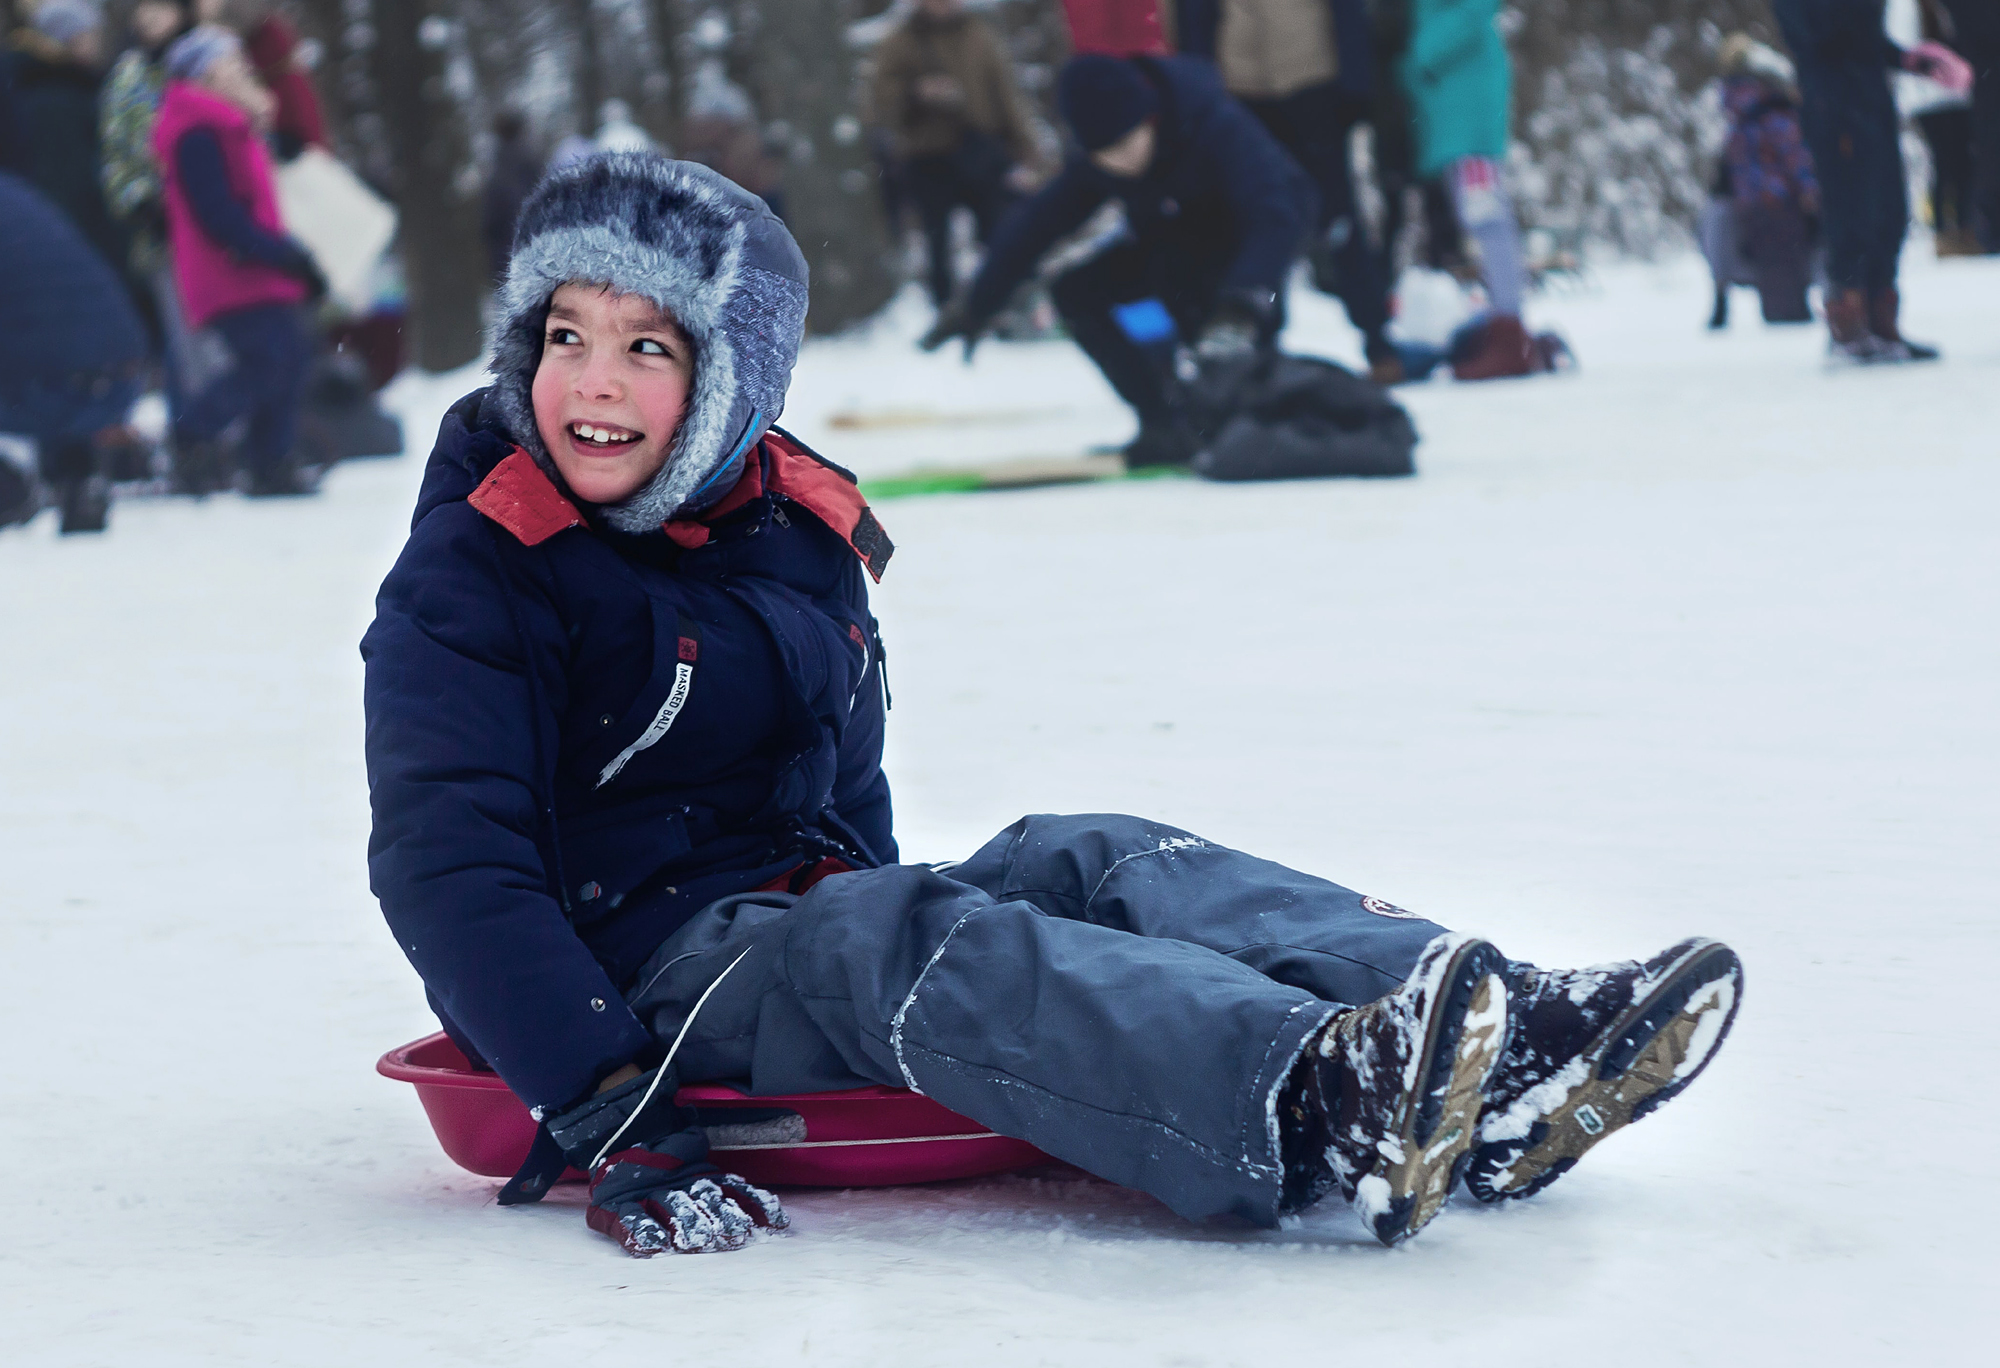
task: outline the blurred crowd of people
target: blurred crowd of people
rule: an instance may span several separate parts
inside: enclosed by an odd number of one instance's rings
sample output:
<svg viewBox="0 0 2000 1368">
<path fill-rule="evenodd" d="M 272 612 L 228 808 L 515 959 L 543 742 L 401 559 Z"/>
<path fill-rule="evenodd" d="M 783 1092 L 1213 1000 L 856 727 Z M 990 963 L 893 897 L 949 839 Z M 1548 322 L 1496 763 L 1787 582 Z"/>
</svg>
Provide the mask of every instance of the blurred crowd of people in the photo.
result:
<svg viewBox="0 0 2000 1368">
<path fill-rule="evenodd" d="M 1529 275 L 1503 169 L 1508 146 L 1512 73 L 1493 0 L 1184 0 L 1169 8 L 1138 0 L 1076 0 L 1068 6 L 1077 53 L 1060 74 L 1057 93 L 1067 155 L 1050 174 L 1012 118 L 1021 101 L 1007 67 L 953 56 L 988 51 L 994 40 L 958 0 L 920 0 L 879 57 L 873 110 L 916 187 L 933 183 L 930 215 L 962 202 L 976 209 L 985 255 L 975 280 L 954 294 L 943 229 L 926 221 L 939 317 L 924 346 L 961 338 L 969 351 L 1024 282 L 1108 201 L 1122 205 L 1122 227 L 1053 280 L 1049 293 L 1069 332 L 1139 417 L 1139 432 L 1124 452 L 1129 466 L 1189 464 L 1235 406 L 1217 399 L 1213 377 L 1265 375 L 1284 321 L 1284 285 L 1302 256 L 1320 290 L 1339 298 L 1362 340 L 1371 380 L 1383 386 L 1426 376 L 1442 365 L 1467 382 L 1530 375 L 1568 364 L 1567 347 L 1522 321 Z M 1484 306 L 1446 338 L 1392 337 L 1390 299 L 1393 249 L 1407 223 L 1422 224 L 1420 260 L 1455 267 L 1477 283 Z M 1378 225 L 1363 212 L 1352 134 L 1371 124 L 1375 186 L 1386 211 Z"/>
<path fill-rule="evenodd" d="M 1109 200 L 1122 205 L 1123 225 L 1079 262 L 1058 268 L 1049 292 L 1070 333 L 1138 416 L 1140 431 L 1125 452 L 1129 465 L 1188 463 L 1212 436 L 1217 407 L 1202 392 L 1216 366 L 1246 375 L 1245 354 L 1274 355 L 1288 274 L 1299 256 L 1360 332 L 1372 380 L 1389 386 L 1447 365 L 1460 381 L 1532 375 L 1574 364 L 1560 337 L 1530 332 L 1521 317 L 1530 277 L 1506 173 L 1513 75 L 1494 0 L 1068 0 L 1077 51 L 1057 82 L 1067 157 L 1051 174 L 1022 121 L 1023 98 L 992 36 L 959 0 L 918 0 L 879 52 L 872 113 L 922 213 L 939 316 L 924 346 L 961 338 L 969 351 L 1025 281 Z M 1739 33 L 1721 49 L 1721 99 L 1731 126 L 1701 234 L 1717 279 L 1711 327 L 1726 327 L 1730 285 L 1755 284 L 1768 322 L 1809 322 L 1817 282 L 1833 360 L 1864 365 L 1936 360 L 1938 349 L 1905 336 L 1896 269 L 1911 218 L 1900 140 L 1911 115 L 1931 147 L 1931 211 L 1941 254 L 1987 253 L 2000 246 L 1999 9 L 1988 0 L 1773 0 L 1773 17 L 1790 57 Z M 1411 215 L 1424 225 L 1416 259 L 1475 281 L 1484 306 L 1447 338 L 1413 339 L 1390 325 L 1391 269 Z M 972 209 L 984 258 L 974 281 L 955 289 L 946 218 L 956 206 Z M 1378 222 L 1362 213 L 1352 134 L 1368 124 Z"/>
<path fill-rule="evenodd" d="M 8 263 L 0 287 L 0 431 L 27 435 L 38 448 L 32 472 L 0 457 L 0 523 L 32 516 L 48 486 L 65 533 L 104 528 L 112 480 L 159 476 L 180 492 L 202 496 L 239 485 L 251 497 L 310 494 L 326 461 L 345 453 L 300 439 L 300 416 L 322 336 L 312 309 L 328 292 L 318 261 L 286 224 L 274 170 L 325 144 L 320 108 L 292 27 L 258 0 L 136 0 L 117 44 L 97 0 L 38 0 L 0 58 L 0 248 Z M 155 446 L 129 424 L 134 401 L 149 386 L 162 394 L 168 419 L 165 441 Z M 350 378 L 348 400 L 369 387 Z"/>
<path fill-rule="evenodd" d="M 1055 84 L 1060 130 L 1045 127 L 1002 35 L 961 0 L 904 0 L 879 21 L 860 121 L 876 156 L 892 224 L 919 240 L 936 319 L 924 347 L 1006 331 L 1040 298 L 1138 416 L 1128 464 L 1187 464 L 1212 433 L 1219 407 L 1203 376 L 1250 373 L 1276 350 L 1288 278 L 1302 258 L 1317 288 L 1340 299 L 1361 340 L 1371 382 L 1386 386 L 1445 370 L 1466 382 L 1532 375 L 1572 364 L 1562 340 L 1523 321 L 1530 274 L 1507 178 L 1513 76 L 1495 0 L 1064 0 L 1074 54 Z M 285 221 L 288 169 L 329 155 L 307 49 L 267 0 L 135 0 L 114 36 L 98 0 L 19 0 L 26 21 L 0 54 L 0 320 L 0 431 L 28 435 L 39 453 L 33 471 L 0 456 L 0 522 L 27 517 L 48 497 L 67 532 L 104 526 L 110 481 L 149 472 L 196 496 L 236 487 L 254 496 L 309 494 L 326 463 L 371 444 L 334 438 L 308 393 L 362 403 L 401 363 L 394 286 L 378 307 L 328 285 L 310 224 Z M 2000 251 L 2000 9 L 1987 0 L 1773 0 L 1787 55 L 1740 33 L 1722 45 L 1719 78 L 1729 130 L 1700 232 L 1716 281 L 1711 327 L 1726 327 L 1732 286 L 1755 285 L 1766 321 L 1809 323 L 1816 283 L 1834 357 L 1864 364 L 1933 359 L 1937 350 L 1902 335 L 1896 267 L 1910 217 L 1900 139 L 1910 116 L 1930 147 L 1930 209 L 1941 255 Z M 491 125 L 480 230 L 493 279 L 503 275 L 519 207 L 548 168 L 595 152 L 656 146 L 616 98 L 594 111 L 594 126 L 545 150 L 525 113 L 505 108 Z M 691 74 L 673 153 L 717 168 L 785 215 L 782 163 L 747 94 L 709 60 Z M 1406 262 L 1457 278 L 1472 305 L 1431 336 L 1392 322 L 1393 277 Z M 151 387 L 165 398 L 166 440 L 152 445 L 128 423 L 136 394 Z M 1118 226 L 1079 246 L 1078 236 L 1114 201 Z M 959 267 L 966 246 L 979 254 L 970 280 Z"/>
</svg>

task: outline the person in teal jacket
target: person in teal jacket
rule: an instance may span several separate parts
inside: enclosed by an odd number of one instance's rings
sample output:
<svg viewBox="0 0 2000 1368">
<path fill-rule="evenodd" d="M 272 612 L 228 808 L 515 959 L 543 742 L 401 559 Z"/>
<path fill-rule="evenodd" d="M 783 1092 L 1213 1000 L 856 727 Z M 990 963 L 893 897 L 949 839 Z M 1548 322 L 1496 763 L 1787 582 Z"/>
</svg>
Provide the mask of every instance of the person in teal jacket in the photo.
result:
<svg viewBox="0 0 2000 1368">
<path fill-rule="evenodd" d="M 1417 175 L 1445 180 L 1461 223 L 1479 245 L 1491 311 L 1470 348 L 1455 349 L 1453 372 L 1461 381 L 1527 374 L 1543 367 L 1520 318 L 1526 278 L 1518 230 L 1500 172 L 1509 142 L 1511 64 L 1496 22 L 1499 0 L 1407 0 L 1410 36 L 1399 70 L 1410 100 L 1415 128 Z"/>
<path fill-rule="evenodd" d="M 1426 177 L 1443 175 L 1453 163 L 1469 156 L 1503 160 L 1508 146 L 1512 74 L 1510 60 L 1495 23 L 1499 0 L 1410 0 L 1411 39 L 1402 61 L 1402 76 L 1411 99 L 1417 137 L 1418 175 Z"/>
</svg>

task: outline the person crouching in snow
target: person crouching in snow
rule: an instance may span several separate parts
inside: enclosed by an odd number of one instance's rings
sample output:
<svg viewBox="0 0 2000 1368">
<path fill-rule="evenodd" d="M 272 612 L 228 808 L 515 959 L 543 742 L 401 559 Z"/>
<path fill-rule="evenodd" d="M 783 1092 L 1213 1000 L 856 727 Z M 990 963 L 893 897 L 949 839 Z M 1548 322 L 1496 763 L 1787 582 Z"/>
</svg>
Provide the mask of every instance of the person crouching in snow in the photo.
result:
<svg viewBox="0 0 2000 1368">
<path fill-rule="evenodd" d="M 365 639 L 371 885 L 448 1032 L 528 1104 L 544 1129 L 502 1202 L 535 1200 L 567 1164 L 590 1174 L 589 1223 L 635 1254 L 731 1249 L 787 1221 L 776 1198 L 713 1166 L 693 1113 L 674 1104 L 680 1083 L 728 1078 L 754 1095 L 901 1086 L 1196 1219 L 1231 1213 L 1267 1227 L 1338 1189 L 1386 1244 L 1409 1237 L 1437 1213 L 1460 1176 L 1485 1201 L 1522 1197 L 1555 1179 L 1592 1145 L 1684 1089 L 1722 1043 L 1740 1001 L 1741 965 L 1724 944 L 1691 938 L 1645 962 L 1550 973 L 1384 902 L 1137 816 L 1025 816 L 959 864 L 901 864 L 881 757 L 887 705 L 881 640 L 867 597 L 894 549 L 851 478 L 778 427 L 808 300 L 805 261 L 763 202 L 703 167 L 646 154 L 610 154 L 554 172 L 524 205 L 503 294 L 491 386 L 463 398 L 444 418 L 412 525 Z"/>
</svg>

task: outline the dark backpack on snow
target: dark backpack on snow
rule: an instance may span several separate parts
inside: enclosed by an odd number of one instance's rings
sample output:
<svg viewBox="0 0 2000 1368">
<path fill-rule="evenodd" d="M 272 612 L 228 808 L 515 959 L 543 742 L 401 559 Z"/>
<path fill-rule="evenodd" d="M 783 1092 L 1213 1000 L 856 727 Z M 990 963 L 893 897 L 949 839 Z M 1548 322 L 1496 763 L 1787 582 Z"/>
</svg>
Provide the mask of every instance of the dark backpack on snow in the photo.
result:
<svg viewBox="0 0 2000 1368">
<path fill-rule="evenodd" d="M 1191 387 L 1197 425 L 1213 436 L 1192 463 L 1196 473 L 1211 480 L 1236 481 L 1342 476 L 1361 477 L 1409 476 L 1415 473 L 1412 453 L 1419 436 L 1408 414 L 1385 389 L 1327 360 L 1278 354 L 1223 373 L 1207 372 Z"/>
</svg>

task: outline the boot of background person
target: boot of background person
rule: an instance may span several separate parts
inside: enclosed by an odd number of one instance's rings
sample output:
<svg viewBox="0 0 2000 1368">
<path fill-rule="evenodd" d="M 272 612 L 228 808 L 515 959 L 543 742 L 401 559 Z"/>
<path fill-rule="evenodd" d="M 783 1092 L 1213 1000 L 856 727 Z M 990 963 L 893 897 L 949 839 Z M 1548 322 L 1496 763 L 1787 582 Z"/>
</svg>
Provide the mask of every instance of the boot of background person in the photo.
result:
<svg viewBox="0 0 2000 1368">
<path fill-rule="evenodd" d="M 1385 388 L 1403 383 L 1409 378 L 1402 358 L 1395 345 L 1382 336 L 1368 341 L 1365 347 L 1365 354 L 1369 365 L 1368 376 L 1372 382 Z"/>
<path fill-rule="evenodd" d="M 1976 235 L 1969 228 L 1954 228 L 1939 232 L 1935 239 L 1935 254 L 1940 258 L 1984 255 L 1984 251 Z"/>
<path fill-rule="evenodd" d="M 234 482 L 235 466 L 230 452 L 218 439 L 175 441 L 173 451 L 173 487 L 175 492 L 200 498 L 229 489 Z"/>
<path fill-rule="evenodd" d="M 1184 417 L 1174 415 L 1150 420 L 1142 419 L 1140 431 L 1122 450 L 1127 470 L 1161 467 L 1185 467 L 1192 461 L 1201 446 L 1200 436 Z"/>
<path fill-rule="evenodd" d="M 1940 353 L 1935 346 L 1913 342 L 1901 335 L 1899 329 L 1900 295 L 1895 286 L 1872 292 L 1868 301 L 1868 329 L 1876 337 L 1900 353 L 1896 360 L 1925 361 L 1938 359 Z"/>
<path fill-rule="evenodd" d="M 60 515 L 59 532 L 64 535 L 104 531 L 108 519 L 109 485 L 100 468 L 97 451 L 91 441 L 73 439 L 49 444 L 42 458 L 43 475 L 52 488 Z"/>
<path fill-rule="evenodd" d="M 325 470 L 324 466 L 302 464 L 296 452 L 268 466 L 252 468 L 246 493 L 251 498 L 276 498 L 309 496 L 317 493 Z"/>
<path fill-rule="evenodd" d="M 1468 358 L 1453 365 L 1454 377 L 1461 381 L 1475 381 L 1528 375 L 1536 370 L 1532 341 L 1518 316 L 1495 314 L 1484 324 L 1477 347 Z"/>
<path fill-rule="evenodd" d="M 1829 355 L 1832 359 L 1861 364 L 1876 364 L 1897 359 L 1887 344 L 1870 332 L 1868 300 L 1860 289 L 1847 288 L 1827 291 L 1824 306 L 1829 333 Z"/>
<path fill-rule="evenodd" d="M 1715 291 L 1713 310 L 1707 325 L 1709 330 L 1722 330 L 1728 326 L 1728 294 L 1726 286 L 1718 286 Z"/>
<path fill-rule="evenodd" d="M 93 473 L 85 476 L 66 479 L 57 484 L 56 493 L 60 517 L 59 532 L 62 536 L 81 533 L 100 533 L 106 530 L 110 503 L 110 481 L 101 474 Z"/>
<path fill-rule="evenodd" d="M 0 453 L 0 528 L 29 521 L 41 509 L 41 490 L 30 474 L 5 455 Z"/>
</svg>

